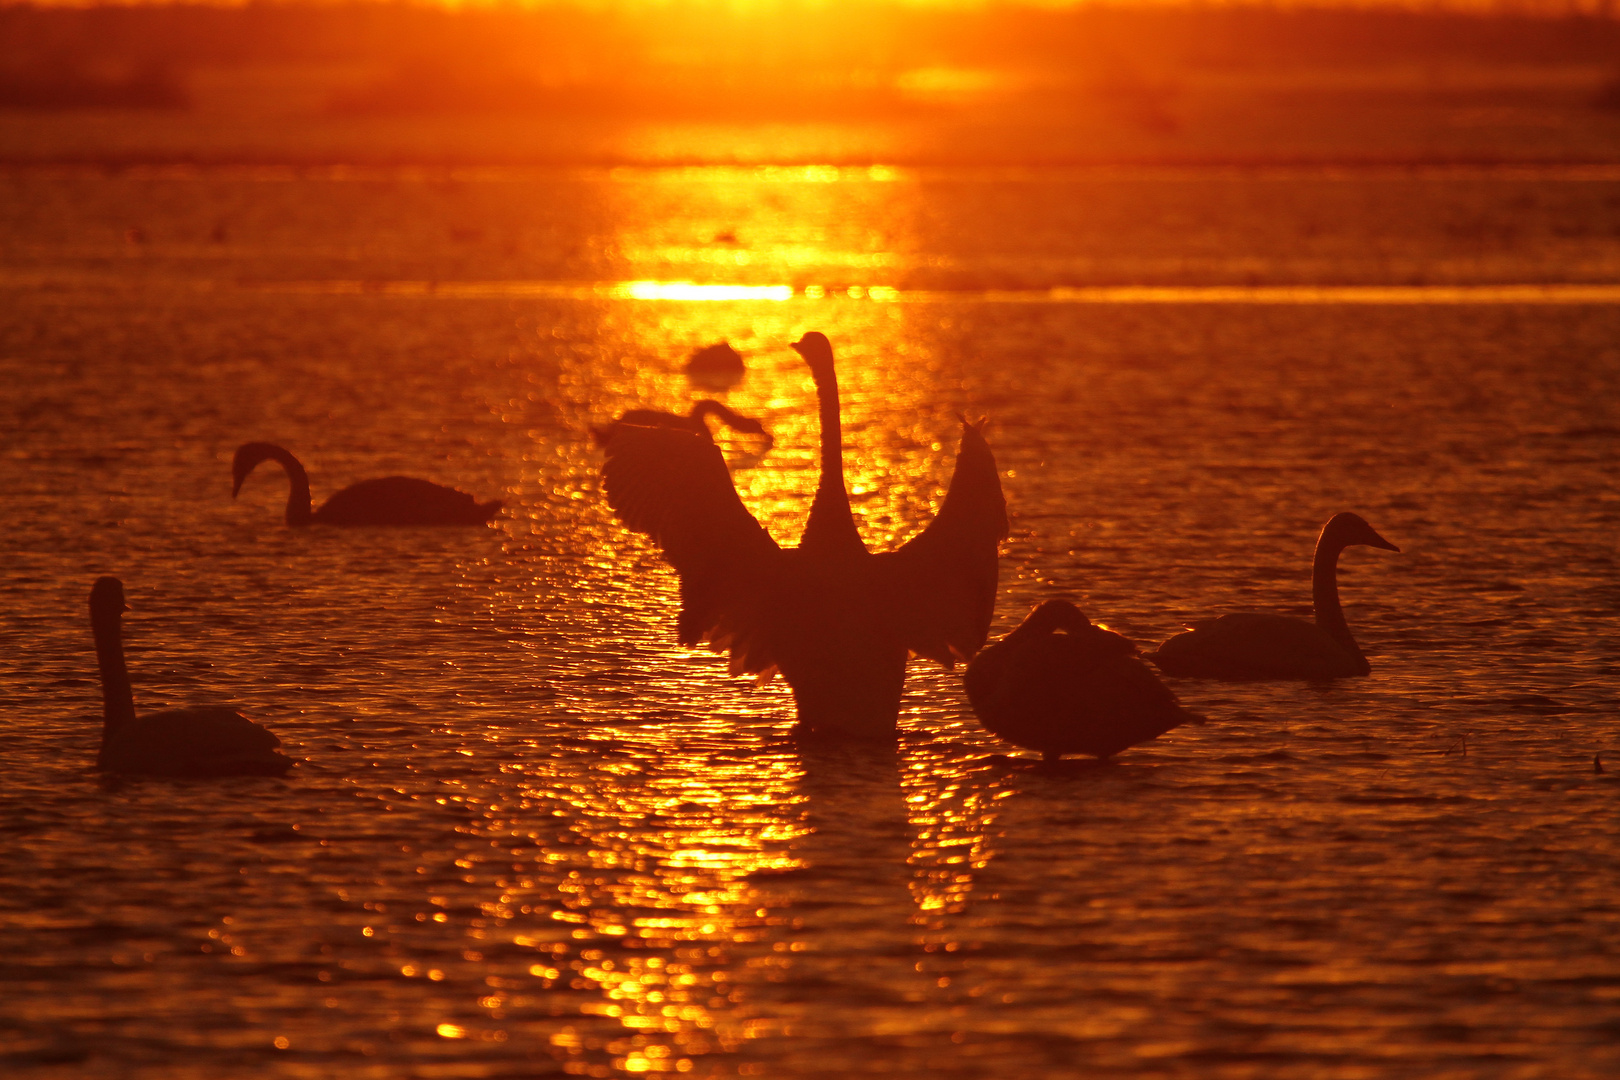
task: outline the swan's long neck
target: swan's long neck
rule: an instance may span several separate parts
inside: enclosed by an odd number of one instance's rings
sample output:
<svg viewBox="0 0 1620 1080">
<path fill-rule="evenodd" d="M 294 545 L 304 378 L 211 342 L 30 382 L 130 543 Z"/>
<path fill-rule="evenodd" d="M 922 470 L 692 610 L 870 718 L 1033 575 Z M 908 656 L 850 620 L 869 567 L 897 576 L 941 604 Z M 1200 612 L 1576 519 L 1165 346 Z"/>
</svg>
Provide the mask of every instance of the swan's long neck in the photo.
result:
<svg viewBox="0 0 1620 1080">
<path fill-rule="evenodd" d="M 743 430 L 742 425 L 750 423 L 747 419 L 723 403 L 710 399 L 705 399 L 695 404 L 691 412 L 692 418 L 700 423 L 705 423 L 707 417 L 712 416 L 734 430 Z"/>
<path fill-rule="evenodd" d="M 1365 657 L 1351 634 L 1344 616 L 1337 587 L 1337 562 L 1345 545 L 1324 534 L 1318 541 L 1313 562 L 1312 578 L 1314 618 L 1316 625 L 1365 665 Z"/>
<path fill-rule="evenodd" d="M 103 692 L 104 706 L 103 744 L 110 739 L 117 730 L 135 720 L 132 688 L 125 661 L 121 638 L 121 617 L 119 612 L 112 610 L 92 610 L 92 625 Z"/>
<path fill-rule="evenodd" d="M 712 432 L 708 424 L 708 417 L 715 416 L 728 426 L 732 426 L 731 418 L 735 414 L 720 402 L 708 398 L 696 403 L 690 411 L 689 418 L 695 426 L 699 433 L 712 439 Z"/>
<path fill-rule="evenodd" d="M 845 486 L 842 458 L 842 439 L 839 394 L 836 374 L 830 365 L 825 369 L 813 368 L 819 406 L 821 474 L 806 526 L 799 546 L 824 551 L 865 553 L 866 549 L 854 520 Z"/>
<path fill-rule="evenodd" d="M 291 453 L 280 447 L 274 447 L 270 456 L 282 466 L 289 480 L 289 493 L 286 508 L 286 523 L 290 526 L 301 526 L 310 524 L 313 515 L 311 493 L 307 474 L 303 466 Z"/>
</svg>

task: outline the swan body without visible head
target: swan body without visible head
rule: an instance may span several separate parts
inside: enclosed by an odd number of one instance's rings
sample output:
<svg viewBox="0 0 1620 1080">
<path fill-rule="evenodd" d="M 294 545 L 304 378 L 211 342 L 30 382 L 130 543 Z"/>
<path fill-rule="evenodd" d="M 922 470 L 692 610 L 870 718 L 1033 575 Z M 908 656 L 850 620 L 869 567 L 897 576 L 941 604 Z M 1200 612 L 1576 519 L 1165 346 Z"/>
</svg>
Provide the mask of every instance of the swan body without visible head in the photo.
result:
<svg viewBox="0 0 1620 1080">
<path fill-rule="evenodd" d="M 970 702 L 985 728 L 1010 743 L 1040 752 L 1050 760 L 1075 752 L 1105 759 L 1199 717 L 1183 708 L 1174 695 L 1136 655 L 1136 646 L 1123 636 L 1096 626 L 1072 603 L 1056 599 L 1039 605 L 1015 630 L 977 655 L 967 667 L 965 683 Z"/>
<path fill-rule="evenodd" d="M 597 445 L 606 448 L 621 427 L 660 427 L 691 432 L 712 443 L 714 438 L 706 419 L 712 416 L 726 426 L 741 433 L 762 436 L 766 451 L 773 447 L 774 439 L 759 421 L 739 413 L 720 402 L 710 399 L 704 399 L 696 402 L 686 416 L 658 410 L 644 409 L 628 410 L 610 425 L 592 426 L 591 431 Z"/>
<path fill-rule="evenodd" d="M 230 708 L 208 707 L 173 710 L 136 716 L 122 645 L 121 616 L 127 608 L 121 581 L 105 576 L 95 583 L 90 594 L 90 613 L 103 690 L 104 716 L 103 738 L 97 760 L 98 769 L 109 772 L 180 777 L 205 777 L 243 775 L 282 775 L 295 763 L 276 749 L 281 743 L 274 734 Z"/>
<path fill-rule="evenodd" d="M 727 342 L 723 341 L 697 350 L 690 358 L 685 367 L 687 375 L 696 383 L 717 388 L 734 384 L 742 379 L 746 371 L 744 359 L 740 353 Z"/>
<path fill-rule="evenodd" d="M 1243 680 L 1328 679 L 1367 675 L 1371 666 L 1351 634 L 1343 614 L 1337 587 L 1337 561 L 1344 548 L 1358 544 L 1396 552 L 1400 549 L 1383 538 L 1359 515 L 1347 512 L 1335 515 L 1320 531 L 1313 562 L 1313 621 L 1271 614 L 1236 613 L 1190 624 L 1190 631 L 1172 637 L 1147 657 L 1168 675 Z"/>
<path fill-rule="evenodd" d="M 247 477 L 259 463 L 272 459 L 282 466 L 289 479 L 289 494 L 286 509 L 286 523 L 291 526 L 322 524 L 342 526 L 457 526 L 486 524 L 504 505 L 498 500 L 481 503 L 465 492 L 421 479 L 395 476 L 362 481 L 338 491 L 317 509 L 313 509 L 307 472 L 292 454 L 278 445 L 253 441 L 238 448 L 233 459 L 233 499 L 238 494 Z"/>
<path fill-rule="evenodd" d="M 680 575 L 682 607 L 676 629 L 679 642 L 729 652 L 731 673 L 768 677 L 779 670 L 791 687 L 801 728 L 841 738 L 893 737 L 909 653 L 951 664 L 976 654 L 987 636 L 997 582 L 997 547 L 1008 529 L 1004 502 L 994 461 L 979 424 L 963 424 L 962 444 L 943 506 L 925 530 L 893 553 L 869 553 L 854 520 L 844 486 L 838 392 L 832 349 L 823 334 L 811 332 L 793 346 L 807 362 L 816 385 L 821 427 L 821 476 L 798 547 L 782 550 L 743 505 L 717 448 L 693 432 L 661 427 L 620 427 L 609 444 L 603 471 L 609 503 L 625 526 L 651 536 Z"/>
</svg>

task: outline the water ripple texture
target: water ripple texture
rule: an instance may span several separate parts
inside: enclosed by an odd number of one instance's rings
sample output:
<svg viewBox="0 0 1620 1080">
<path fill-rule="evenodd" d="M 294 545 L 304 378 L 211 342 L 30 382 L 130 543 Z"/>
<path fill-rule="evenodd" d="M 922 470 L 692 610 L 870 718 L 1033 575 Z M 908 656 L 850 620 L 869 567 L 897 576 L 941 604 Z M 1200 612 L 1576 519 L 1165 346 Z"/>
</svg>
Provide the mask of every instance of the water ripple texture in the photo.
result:
<svg viewBox="0 0 1620 1080">
<path fill-rule="evenodd" d="M 848 171 L 818 178 L 727 168 L 471 176 L 15 171 L 0 176 L 3 237 L 0 649 L 0 1072 L 32 1078 L 763 1076 L 1266 1078 L 1609 1077 L 1620 1071 L 1620 843 L 1617 839 L 1620 462 L 1620 205 L 1613 176 L 1278 176 Z M 1100 764 L 1040 768 L 978 727 L 955 674 L 913 662 L 896 745 L 872 749 L 799 746 L 786 687 L 727 678 L 721 658 L 674 645 L 675 577 L 603 504 L 589 427 L 637 406 L 684 411 L 705 395 L 682 372 L 694 349 L 729 340 L 749 367 L 724 400 L 773 432 L 775 448 L 722 436 L 742 499 L 779 541 L 795 539 L 815 485 L 814 392 L 788 342 L 814 328 L 839 348 L 851 498 L 874 549 L 904 541 L 938 508 L 963 414 L 987 415 L 1012 515 L 994 635 L 1055 596 L 1146 645 L 1226 610 L 1308 613 L 1314 531 L 1340 509 L 1363 514 L 1402 554 L 1350 550 L 1340 592 L 1374 674 L 1331 684 L 1175 683 L 1186 705 L 1211 718 Z M 285 779 L 112 779 L 92 771 L 101 710 L 85 597 L 104 572 L 127 584 L 126 640 L 138 707 L 233 702 L 303 762 Z M 230 499 L 231 452 L 251 438 L 283 443 L 308 467 L 317 498 L 367 476 L 420 475 L 507 504 L 490 528 L 287 529 L 280 474 L 265 473 Z M 1530 192 L 1545 210 L 1487 245 L 1443 222 L 1512 219 Z M 1267 289 L 1296 303 L 1208 303 L 1198 290 Z M 1469 304 L 1400 302 L 1424 285 L 1475 292 Z M 1170 289 L 1154 303 L 1061 291 L 1116 287 Z M 727 288 L 710 295 L 596 287 L 637 281 Z M 314 288 L 310 282 L 463 282 L 450 288 Z M 1095 302 L 985 303 L 995 289 Z M 581 292 L 485 288 L 487 282 L 580 282 Z M 1575 302 L 1545 303 L 1504 286 L 1564 289 Z"/>
</svg>

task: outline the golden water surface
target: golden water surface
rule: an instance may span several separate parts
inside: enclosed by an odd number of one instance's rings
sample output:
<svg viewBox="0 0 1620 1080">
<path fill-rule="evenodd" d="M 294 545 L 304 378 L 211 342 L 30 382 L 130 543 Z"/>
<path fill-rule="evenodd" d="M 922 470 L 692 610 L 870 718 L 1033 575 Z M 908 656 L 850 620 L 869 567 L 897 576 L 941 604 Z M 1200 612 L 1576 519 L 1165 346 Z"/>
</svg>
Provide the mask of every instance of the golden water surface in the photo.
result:
<svg viewBox="0 0 1620 1080">
<path fill-rule="evenodd" d="M 1620 1069 L 1620 854 L 1615 823 L 1620 401 L 1620 181 L 1603 171 L 664 169 L 594 170 L 56 170 L 0 173 L 0 483 L 10 511 L 1 538 L 0 1065 L 26 1077 L 498 1077 L 664 1073 L 717 1077 L 1606 1077 Z M 948 478 L 961 415 L 987 415 L 1011 511 L 995 634 L 1053 595 L 1146 644 L 1228 609 L 1307 613 L 1311 540 L 1332 512 L 1357 510 L 1403 551 L 1349 550 L 1341 588 L 1374 674 L 1330 685 L 1178 683 L 1209 725 L 1179 729 L 1107 766 L 1041 770 L 977 727 L 955 674 L 914 662 L 895 748 L 800 749 L 786 687 L 726 678 L 722 659 L 675 646 L 676 581 L 648 544 L 618 528 L 603 502 L 588 426 L 639 406 L 684 410 L 704 392 L 681 374 L 694 348 L 728 339 L 750 365 L 726 401 L 770 426 L 775 449 L 724 439 L 743 500 L 780 541 L 793 542 L 815 483 L 813 388 L 788 343 L 815 328 L 840 354 L 850 496 L 873 548 L 896 545 L 930 518 Z M 109 780 L 93 772 L 100 703 L 84 601 L 103 572 L 127 583 L 126 637 L 139 707 L 232 701 L 277 733 L 301 764 L 285 780 Z M 247 439 L 281 441 L 308 466 L 316 499 L 371 475 L 423 475 L 508 504 L 490 529 L 286 529 L 283 480 L 262 469 L 230 500 L 229 457 Z"/>
</svg>

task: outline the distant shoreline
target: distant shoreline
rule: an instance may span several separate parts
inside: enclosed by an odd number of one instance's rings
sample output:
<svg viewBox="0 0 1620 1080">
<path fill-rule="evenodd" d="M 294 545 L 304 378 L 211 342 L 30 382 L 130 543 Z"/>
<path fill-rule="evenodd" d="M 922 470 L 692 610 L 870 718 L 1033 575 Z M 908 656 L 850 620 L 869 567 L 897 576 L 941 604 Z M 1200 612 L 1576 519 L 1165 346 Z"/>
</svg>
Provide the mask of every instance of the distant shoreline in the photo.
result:
<svg viewBox="0 0 1620 1080">
<path fill-rule="evenodd" d="M 914 7 L 780 6 L 769 15 L 690 5 L 588 10 L 569 6 L 454 10 L 375 3 L 253 5 L 172 5 L 51 8 L 0 5 L 0 167 L 220 167 L 381 168 L 745 166 L 1314 169 L 1580 167 L 1620 163 L 1620 21 L 1589 15 L 1238 6 L 927 9 Z"/>
<path fill-rule="evenodd" d="M 1620 182 L 1620 151 L 1608 156 L 1553 158 L 1474 157 L 1468 158 L 1326 158 L 1278 157 L 1183 159 L 1179 158 L 954 160 L 947 158 L 895 159 L 840 158 L 737 160 L 697 157 L 664 159 L 608 158 L 483 160 L 395 158 L 370 160 L 260 157 L 215 158 L 148 155 L 39 158 L 0 155 L 0 172 L 36 172 L 61 171 L 141 174 L 155 178 L 176 179 L 191 173 L 202 175 L 246 171 L 285 172 L 288 179 L 356 179 L 395 178 L 400 174 L 436 174 L 492 172 L 530 173 L 679 170 L 684 169 L 900 171 L 935 171 L 1166 172 L 1301 175 L 1317 175 L 1343 171 L 1359 178 L 1381 173 L 1397 176 L 1432 174 L 1439 180 L 1458 174 L 1564 173 L 1579 179 Z"/>
</svg>

